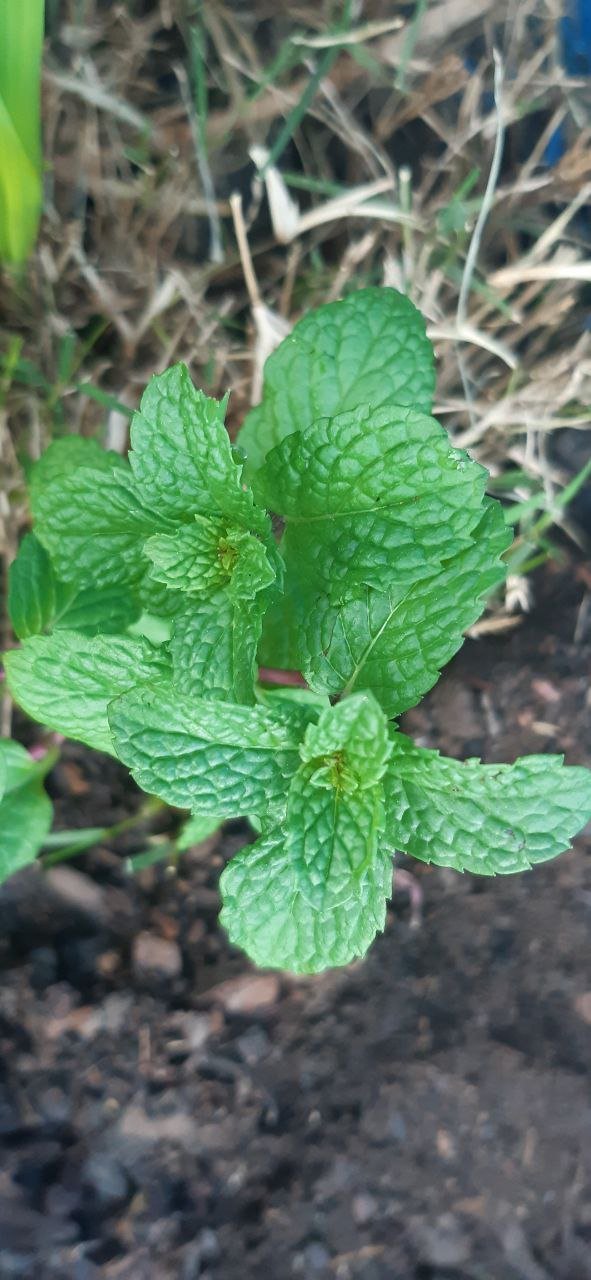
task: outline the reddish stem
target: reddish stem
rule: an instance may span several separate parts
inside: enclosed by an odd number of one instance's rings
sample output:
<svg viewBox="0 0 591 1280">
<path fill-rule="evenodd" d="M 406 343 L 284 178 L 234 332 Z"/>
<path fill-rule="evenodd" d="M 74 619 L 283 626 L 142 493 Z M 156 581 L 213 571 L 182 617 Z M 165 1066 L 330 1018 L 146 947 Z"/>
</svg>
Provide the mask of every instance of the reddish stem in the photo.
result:
<svg viewBox="0 0 591 1280">
<path fill-rule="evenodd" d="M 261 667 L 259 670 L 259 678 L 262 683 L 277 685 L 293 686 L 308 689 L 307 683 L 299 671 L 292 670 L 284 670 L 272 668 Z"/>
</svg>

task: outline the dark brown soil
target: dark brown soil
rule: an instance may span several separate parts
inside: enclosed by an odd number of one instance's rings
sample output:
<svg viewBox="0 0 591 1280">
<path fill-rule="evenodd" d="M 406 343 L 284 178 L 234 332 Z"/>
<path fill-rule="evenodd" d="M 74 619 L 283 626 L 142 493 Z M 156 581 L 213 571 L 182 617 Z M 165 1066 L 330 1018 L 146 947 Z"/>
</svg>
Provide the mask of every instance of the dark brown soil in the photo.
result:
<svg viewBox="0 0 591 1280">
<path fill-rule="evenodd" d="M 252 1277 L 357 1280 L 588 1280 L 591 1276 L 591 871 L 588 839 L 557 861 L 522 877 L 486 880 L 415 866 L 424 897 L 422 926 L 412 930 L 406 893 L 396 893 L 387 929 L 362 965 L 303 982 L 253 975 L 242 956 L 230 951 L 216 925 L 216 884 L 222 862 L 245 837 L 230 827 L 219 846 L 187 857 L 176 879 L 155 867 L 130 880 L 120 855 L 145 843 L 145 833 L 76 861 L 85 876 L 54 877 L 46 888 L 35 873 L 9 884 L 0 900 L 3 975 L 0 991 L 1 1278 L 88 1280 L 101 1276 L 145 1280 L 248 1280 Z M 555 568 L 537 584 L 537 608 L 514 632 L 469 642 L 438 688 L 406 721 L 408 731 L 454 755 L 482 754 L 488 760 L 512 759 L 522 752 L 564 750 L 570 763 L 589 761 L 589 628 L 582 607 L 591 578 L 584 565 L 575 574 Z M 60 824 L 73 826 L 116 821 L 138 803 L 123 770 L 103 759 L 69 747 L 52 780 Z"/>
</svg>

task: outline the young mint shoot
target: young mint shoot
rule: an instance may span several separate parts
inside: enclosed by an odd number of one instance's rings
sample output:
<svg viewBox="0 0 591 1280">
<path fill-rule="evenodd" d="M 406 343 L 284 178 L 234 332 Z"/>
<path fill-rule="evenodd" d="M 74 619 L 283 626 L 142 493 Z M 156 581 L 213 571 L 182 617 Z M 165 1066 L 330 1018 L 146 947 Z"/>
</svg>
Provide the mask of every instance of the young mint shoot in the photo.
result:
<svg viewBox="0 0 591 1280">
<path fill-rule="evenodd" d="M 224 424 L 225 405 L 195 389 L 183 364 L 152 378 L 132 423 L 129 462 L 77 437 L 52 445 L 33 470 L 30 495 L 35 531 L 24 539 L 10 576 L 10 612 L 21 647 L 4 655 L 10 691 L 28 714 L 54 730 L 119 757 L 145 791 L 192 813 L 198 826 L 247 816 L 260 837 L 231 860 L 221 876 L 222 922 L 231 940 L 260 965 L 304 973 L 347 963 L 365 952 L 384 924 L 395 850 L 446 867 L 489 875 L 522 871 L 559 853 L 591 816 L 591 772 L 548 755 L 526 757 L 509 766 L 457 762 L 416 746 L 397 728 L 396 719 L 431 688 L 505 574 L 502 557 L 511 540 L 500 504 L 485 495 L 487 472 L 457 448 L 430 414 L 434 384 L 433 354 L 419 311 L 394 289 L 368 288 L 307 315 L 267 361 L 262 403 L 249 414 L 233 447 Z M 264 681 L 269 668 L 285 674 L 284 687 Z"/>
</svg>

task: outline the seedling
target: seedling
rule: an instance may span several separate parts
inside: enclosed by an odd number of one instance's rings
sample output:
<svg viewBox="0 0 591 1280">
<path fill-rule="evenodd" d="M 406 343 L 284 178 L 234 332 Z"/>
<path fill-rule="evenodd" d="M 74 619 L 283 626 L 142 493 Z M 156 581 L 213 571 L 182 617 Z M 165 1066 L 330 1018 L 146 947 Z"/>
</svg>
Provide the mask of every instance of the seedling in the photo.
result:
<svg viewBox="0 0 591 1280">
<path fill-rule="evenodd" d="M 561 852 L 591 814 L 591 773 L 550 755 L 527 756 L 510 766 L 451 761 L 417 746 L 398 730 L 396 720 L 431 688 L 505 573 L 502 557 L 511 538 L 499 503 L 485 496 L 486 471 L 457 449 L 430 413 L 434 382 L 433 356 L 421 315 L 395 290 L 371 288 L 308 314 L 266 363 L 263 403 L 249 414 L 233 448 L 224 425 L 225 401 L 219 403 L 194 388 L 185 365 L 177 365 L 152 379 L 132 420 L 129 461 L 76 437 L 54 443 L 34 469 L 30 491 L 35 531 L 24 540 L 12 571 L 10 608 L 21 648 L 5 655 L 10 690 L 23 708 L 43 724 L 120 758 L 144 790 L 209 822 L 248 815 L 260 837 L 233 857 L 221 876 L 222 921 L 231 939 L 259 965 L 309 973 L 362 956 L 384 923 L 396 849 L 423 861 L 479 874 L 520 872 Z"/>
</svg>

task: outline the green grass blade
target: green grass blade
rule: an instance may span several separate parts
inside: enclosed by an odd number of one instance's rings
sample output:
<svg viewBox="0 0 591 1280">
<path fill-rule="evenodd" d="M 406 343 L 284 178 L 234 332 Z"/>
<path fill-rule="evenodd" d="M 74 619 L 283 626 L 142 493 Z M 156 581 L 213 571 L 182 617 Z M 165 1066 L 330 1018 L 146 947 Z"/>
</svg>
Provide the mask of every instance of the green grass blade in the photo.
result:
<svg viewBox="0 0 591 1280">
<path fill-rule="evenodd" d="M 262 172 L 262 175 L 271 167 L 277 163 L 309 108 L 315 97 L 322 80 L 329 74 L 341 51 L 341 47 L 338 43 L 325 50 L 319 59 L 316 69 L 312 74 L 299 100 L 288 114 L 280 131 L 271 148 Z M 350 27 L 351 5 L 350 0 L 345 0 L 342 16 L 335 29 L 336 32 L 344 32 Z"/>
<path fill-rule="evenodd" d="M 27 0 L 24 5 L 11 0 L 0 0 L 0 260 L 17 266 L 25 260 L 36 237 L 42 197 L 41 174 L 40 107 L 40 72 L 44 26 L 44 0 Z"/>
<path fill-rule="evenodd" d="M 14 0 L 0 0 L 0 94 L 30 164 L 38 171 L 41 164 L 40 117 L 40 72 L 44 31 L 44 0 L 27 0 L 20 4 Z"/>
<path fill-rule="evenodd" d="M 0 260 L 13 265 L 18 265 L 24 261 L 36 237 L 41 204 L 41 186 L 39 174 L 31 164 L 15 130 L 2 98 L 0 96 Z"/>
</svg>

